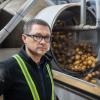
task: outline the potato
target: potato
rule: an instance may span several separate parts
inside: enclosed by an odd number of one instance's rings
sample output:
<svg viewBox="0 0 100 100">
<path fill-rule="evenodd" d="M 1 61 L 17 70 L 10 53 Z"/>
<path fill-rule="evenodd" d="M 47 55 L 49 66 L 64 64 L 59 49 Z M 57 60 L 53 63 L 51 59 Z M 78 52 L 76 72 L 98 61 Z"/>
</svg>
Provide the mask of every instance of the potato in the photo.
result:
<svg viewBox="0 0 100 100">
<path fill-rule="evenodd" d="M 91 66 L 92 64 L 92 60 L 89 59 L 87 62 L 87 64 Z"/>
<path fill-rule="evenodd" d="M 80 59 L 80 55 L 75 55 L 75 60 L 79 60 Z"/>
<path fill-rule="evenodd" d="M 95 71 L 96 76 L 97 75 L 100 75 L 100 72 L 99 71 Z"/>
<path fill-rule="evenodd" d="M 90 78 L 87 76 L 84 78 L 84 80 L 89 81 Z"/>
<path fill-rule="evenodd" d="M 78 53 L 80 51 L 79 47 L 78 49 L 77 47 L 75 51 Z"/>
<path fill-rule="evenodd" d="M 97 73 L 93 72 L 91 73 L 93 77 L 97 75 L 95 74 Z"/>
<path fill-rule="evenodd" d="M 86 75 L 90 78 L 92 78 L 92 74 L 90 74 Z"/>
<path fill-rule="evenodd" d="M 90 83 L 96 84 L 96 80 L 93 79 L 89 81 L 92 82 Z"/>
</svg>

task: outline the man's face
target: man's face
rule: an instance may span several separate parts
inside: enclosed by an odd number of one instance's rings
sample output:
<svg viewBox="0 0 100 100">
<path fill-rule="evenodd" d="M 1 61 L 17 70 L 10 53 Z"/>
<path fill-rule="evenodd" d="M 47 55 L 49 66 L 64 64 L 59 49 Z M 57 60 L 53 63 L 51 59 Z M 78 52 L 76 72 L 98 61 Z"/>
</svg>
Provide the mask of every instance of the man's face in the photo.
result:
<svg viewBox="0 0 100 100">
<path fill-rule="evenodd" d="M 25 33 L 22 37 L 22 39 L 26 46 L 29 51 L 33 54 L 42 56 L 43 55 L 50 49 L 50 39 L 51 35 L 49 27 L 47 26 L 36 24 L 34 24 L 31 29 L 30 33 L 26 33 L 29 35 L 25 35 Z"/>
</svg>

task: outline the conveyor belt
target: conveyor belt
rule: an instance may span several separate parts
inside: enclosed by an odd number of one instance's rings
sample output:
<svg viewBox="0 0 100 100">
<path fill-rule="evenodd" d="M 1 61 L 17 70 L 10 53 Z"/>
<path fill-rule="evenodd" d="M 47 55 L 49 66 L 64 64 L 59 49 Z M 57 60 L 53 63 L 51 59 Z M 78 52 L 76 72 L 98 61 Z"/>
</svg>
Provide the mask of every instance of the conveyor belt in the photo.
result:
<svg viewBox="0 0 100 100">
<path fill-rule="evenodd" d="M 100 85 L 96 85 L 82 80 L 71 76 L 60 72 L 55 70 L 53 70 L 54 79 L 56 84 L 57 85 L 65 90 L 69 90 L 75 93 L 83 96 L 90 99 L 91 100 L 99 100 L 100 98 Z"/>
</svg>

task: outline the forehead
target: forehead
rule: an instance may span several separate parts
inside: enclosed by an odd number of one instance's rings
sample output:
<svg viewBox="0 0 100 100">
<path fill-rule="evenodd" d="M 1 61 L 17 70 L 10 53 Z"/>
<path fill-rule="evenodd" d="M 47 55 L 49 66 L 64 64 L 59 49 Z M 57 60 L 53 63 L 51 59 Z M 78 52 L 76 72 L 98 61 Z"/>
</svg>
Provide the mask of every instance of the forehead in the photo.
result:
<svg viewBox="0 0 100 100">
<path fill-rule="evenodd" d="M 32 34 L 41 33 L 43 35 L 50 35 L 51 33 L 49 27 L 44 25 L 34 24 L 33 24 L 31 28 L 31 32 Z"/>
</svg>

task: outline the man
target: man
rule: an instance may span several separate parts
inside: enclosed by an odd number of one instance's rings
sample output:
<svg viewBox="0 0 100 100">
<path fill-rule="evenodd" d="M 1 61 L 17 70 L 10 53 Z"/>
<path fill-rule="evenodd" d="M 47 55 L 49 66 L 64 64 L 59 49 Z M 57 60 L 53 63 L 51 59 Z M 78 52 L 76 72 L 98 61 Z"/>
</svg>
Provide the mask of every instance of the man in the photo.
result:
<svg viewBox="0 0 100 100">
<path fill-rule="evenodd" d="M 47 52 L 50 48 L 51 34 L 51 30 L 48 24 L 42 20 L 38 19 L 32 19 L 25 24 L 23 29 L 24 33 L 23 35 L 22 33 L 22 40 L 24 44 L 24 45 L 21 50 L 17 55 L 15 55 L 7 60 L 2 62 L 0 62 L 0 94 L 3 94 L 4 96 L 4 100 L 54 100 L 54 85 L 52 77 L 51 68 L 51 63 L 50 65 L 51 58 L 47 53 Z"/>
</svg>

